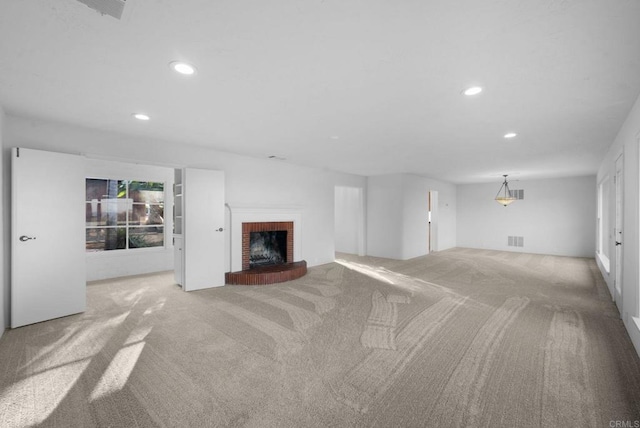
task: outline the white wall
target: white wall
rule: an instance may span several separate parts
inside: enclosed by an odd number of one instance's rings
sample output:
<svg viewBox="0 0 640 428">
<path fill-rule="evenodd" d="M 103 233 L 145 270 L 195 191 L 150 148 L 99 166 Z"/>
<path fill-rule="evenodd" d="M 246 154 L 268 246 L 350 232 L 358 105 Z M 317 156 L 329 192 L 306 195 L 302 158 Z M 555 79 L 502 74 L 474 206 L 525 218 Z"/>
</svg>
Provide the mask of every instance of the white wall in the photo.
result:
<svg viewBox="0 0 640 428">
<path fill-rule="evenodd" d="M 311 266 L 334 261 L 334 186 L 339 185 L 365 188 L 367 178 L 322 169 L 297 166 L 287 162 L 235 155 L 198 146 L 124 135 L 59 123 L 6 115 L 4 151 L 6 155 L 12 146 L 88 155 L 99 159 L 172 167 L 186 167 L 215 169 L 224 171 L 226 199 L 231 206 L 262 207 L 296 206 L 302 209 L 302 257 Z M 5 194 L 5 206 L 10 203 Z M 141 126 L 154 126 L 151 122 Z"/>
<path fill-rule="evenodd" d="M 510 181 L 511 189 L 524 189 L 524 199 L 516 201 L 507 207 L 498 204 L 494 199 L 501 184 L 500 180 L 489 184 L 470 184 L 458 186 L 457 221 L 458 240 L 456 245 L 463 247 L 582 257 L 593 257 L 596 244 L 594 226 L 596 222 L 596 176 L 527 181 Z M 508 236 L 522 236 L 524 240 L 524 248 L 507 246 Z"/>
<path fill-rule="evenodd" d="M 87 281 L 161 271 L 172 270 L 174 262 L 172 239 L 172 231 L 173 225 L 172 212 L 174 169 L 170 168 L 148 165 L 127 163 L 88 158 L 85 162 L 86 166 L 85 176 L 96 178 L 110 178 L 130 180 L 161 182 L 165 183 L 165 247 L 138 249 L 131 251 L 110 251 L 92 252 L 86 254 L 86 263 Z"/>
<path fill-rule="evenodd" d="M 335 191 L 335 249 L 339 252 L 364 255 L 364 209 L 363 205 L 364 201 L 364 189 L 355 187 L 336 186 Z"/>
<path fill-rule="evenodd" d="M 385 175 L 383 176 L 372 176 L 367 178 L 367 246 L 366 254 L 373 256 L 398 259 L 402 259 L 403 218 L 402 175 Z"/>
<path fill-rule="evenodd" d="M 456 224 L 457 212 L 457 203 L 456 199 L 457 189 L 455 185 L 432 179 L 414 175 L 404 175 L 403 182 L 404 211 L 403 216 L 404 225 L 403 248 L 403 258 L 407 259 L 428 254 L 428 216 L 429 206 L 428 201 L 429 191 L 437 191 L 438 196 L 437 205 L 434 209 L 438 215 L 432 219 L 434 223 L 432 230 L 436 235 L 437 248 L 431 250 L 440 251 L 456 246 L 457 228 Z"/>
<path fill-rule="evenodd" d="M 611 231 L 615 224 L 615 184 L 613 178 L 616 172 L 615 162 L 620 154 L 624 154 L 624 166 L 623 231 L 622 290 L 621 303 L 618 308 L 625 326 L 638 353 L 640 354 L 640 328 L 639 243 L 639 219 L 638 212 L 640 201 L 640 193 L 639 152 L 638 148 L 640 137 L 640 98 L 638 98 L 601 164 L 597 175 L 599 183 L 605 177 L 609 176 L 609 207 L 602 207 L 608 210 L 609 224 L 609 232 L 605 234 L 607 240 L 606 244 L 610 258 L 610 270 L 608 274 L 598 259 L 598 264 L 611 293 L 613 293 L 613 282 L 616 275 L 616 270 L 614 243 L 615 239 Z"/>
<path fill-rule="evenodd" d="M 9 314 L 10 294 L 9 279 L 8 275 L 9 271 L 9 263 L 4 250 L 5 249 L 4 236 L 11 236 L 4 233 L 4 227 L 0 227 L 0 240 L 3 244 L 0 247 L 0 279 L 3 285 L 2 290 L 0 290 L 0 338 L 9 324 Z M 3 142 L 5 115 L 2 107 L 0 104 L 0 193 L 0 200 L 3 200 L 2 195 L 4 192 L 4 161 L 3 157 L 4 150 L 2 150 Z M 0 225 L 4 225 L 5 207 L 3 203 L 3 208 L 0 212 Z"/>
<path fill-rule="evenodd" d="M 407 259 L 424 255 L 428 253 L 428 194 L 430 190 L 438 191 L 439 198 L 437 210 L 439 214 L 437 231 L 438 251 L 456 246 L 456 185 L 411 174 L 396 174 L 389 175 L 369 177 L 367 187 L 367 255 L 400 259 Z"/>
</svg>

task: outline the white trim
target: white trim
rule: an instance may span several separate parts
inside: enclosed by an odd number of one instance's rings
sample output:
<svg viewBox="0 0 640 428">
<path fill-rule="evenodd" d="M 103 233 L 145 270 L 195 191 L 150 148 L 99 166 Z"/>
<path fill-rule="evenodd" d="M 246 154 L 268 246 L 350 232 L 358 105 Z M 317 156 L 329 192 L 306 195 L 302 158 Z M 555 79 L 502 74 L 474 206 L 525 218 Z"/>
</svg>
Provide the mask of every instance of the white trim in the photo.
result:
<svg viewBox="0 0 640 428">
<path fill-rule="evenodd" d="M 165 245 L 163 246 L 148 247 L 136 248 L 122 249 L 110 250 L 99 250 L 87 251 L 85 252 L 86 256 L 91 257 L 135 257 L 136 254 L 147 253 L 154 253 L 152 252 L 162 253 L 166 251 L 171 249 L 165 239 Z M 172 241 L 173 237 L 171 235 L 170 240 Z"/>
<path fill-rule="evenodd" d="M 609 258 L 605 256 L 605 255 L 598 252 L 597 251 L 597 255 L 598 259 L 602 265 L 608 275 L 610 272 L 610 262 Z"/>
<path fill-rule="evenodd" d="M 638 330 L 639 333 L 640 331 L 640 318 L 636 317 L 632 317 L 632 321 L 633 320 L 635 325 Z"/>
<path fill-rule="evenodd" d="M 637 326 L 640 331 L 640 321 L 638 317 L 640 317 L 640 281 L 637 279 L 640 278 L 640 263 L 636 263 L 636 271 L 635 273 L 636 277 L 634 281 L 636 288 L 635 292 L 636 296 L 635 308 L 635 313 L 636 317 L 633 318 Z M 636 145 L 635 143 L 636 155 L 637 155 L 635 160 L 638 162 L 634 167 L 635 172 L 640 170 L 640 129 L 636 134 Z M 640 227 L 640 222 L 638 216 L 640 209 L 640 199 L 636 204 L 634 215 L 635 223 L 635 227 Z M 637 249 L 640 247 L 640 242 L 636 241 L 636 244 L 639 244 L 636 248 L 636 257 L 638 257 Z M 635 237 L 637 241 L 640 238 L 636 232 Z M 640 179 L 637 183 L 640 189 Z"/>
</svg>

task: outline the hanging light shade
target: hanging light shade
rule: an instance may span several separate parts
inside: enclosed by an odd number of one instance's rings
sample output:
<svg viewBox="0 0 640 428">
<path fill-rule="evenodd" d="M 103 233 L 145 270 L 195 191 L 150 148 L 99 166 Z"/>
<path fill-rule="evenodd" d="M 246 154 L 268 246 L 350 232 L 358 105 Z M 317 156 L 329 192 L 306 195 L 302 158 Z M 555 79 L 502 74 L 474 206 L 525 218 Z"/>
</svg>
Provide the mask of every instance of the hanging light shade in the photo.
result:
<svg viewBox="0 0 640 428">
<path fill-rule="evenodd" d="M 516 200 L 516 198 L 512 196 L 511 192 L 508 185 L 507 179 L 507 175 L 505 173 L 504 177 L 504 181 L 495 198 L 497 202 L 505 206 L 505 207 L 510 204 Z"/>
</svg>

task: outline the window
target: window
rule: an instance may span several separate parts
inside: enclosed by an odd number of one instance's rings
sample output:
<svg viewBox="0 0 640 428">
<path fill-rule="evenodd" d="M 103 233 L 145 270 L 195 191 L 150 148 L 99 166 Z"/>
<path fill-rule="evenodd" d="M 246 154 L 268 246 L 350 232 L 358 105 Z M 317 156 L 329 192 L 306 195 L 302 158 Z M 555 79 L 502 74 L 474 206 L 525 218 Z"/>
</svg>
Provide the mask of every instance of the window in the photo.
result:
<svg viewBox="0 0 640 428">
<path fill-rule="evenodd" d="M 111 250 L 126 250 L 151 247 L 164 247 L 164 183 L 156 182 L 136 181 L 96 178 L 86 178 L 86 251 L 95 252 Z"/>
</svg>

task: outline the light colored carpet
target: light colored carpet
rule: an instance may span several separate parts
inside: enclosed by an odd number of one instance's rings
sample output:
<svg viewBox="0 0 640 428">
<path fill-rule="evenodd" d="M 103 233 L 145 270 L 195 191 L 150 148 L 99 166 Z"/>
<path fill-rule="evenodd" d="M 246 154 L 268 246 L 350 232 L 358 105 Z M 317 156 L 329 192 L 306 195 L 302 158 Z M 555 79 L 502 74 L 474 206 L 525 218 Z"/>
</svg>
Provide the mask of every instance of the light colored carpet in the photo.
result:
<svg viewBox="0 0 640 428">
<path fill-rule="evenodd" d="M 336 263 L 311 268 L 308 275 L 296 281 L 270 286 L 235 286 L 185 293 L 174 284 L 170 272 L 93 283 L 88 286 L 88 312 L 6 332 L 0 341 L 0 427 L 42 426 L 61 427 L 195 427 L 218 426 L 245 427 L 541 427 L 609 427 L 611 423 L 640 420 L 640 363 L 593 260 L 585 259 L 465 249 L 454 249 L 407 261 L 339 255 Z"/>
</svg>

